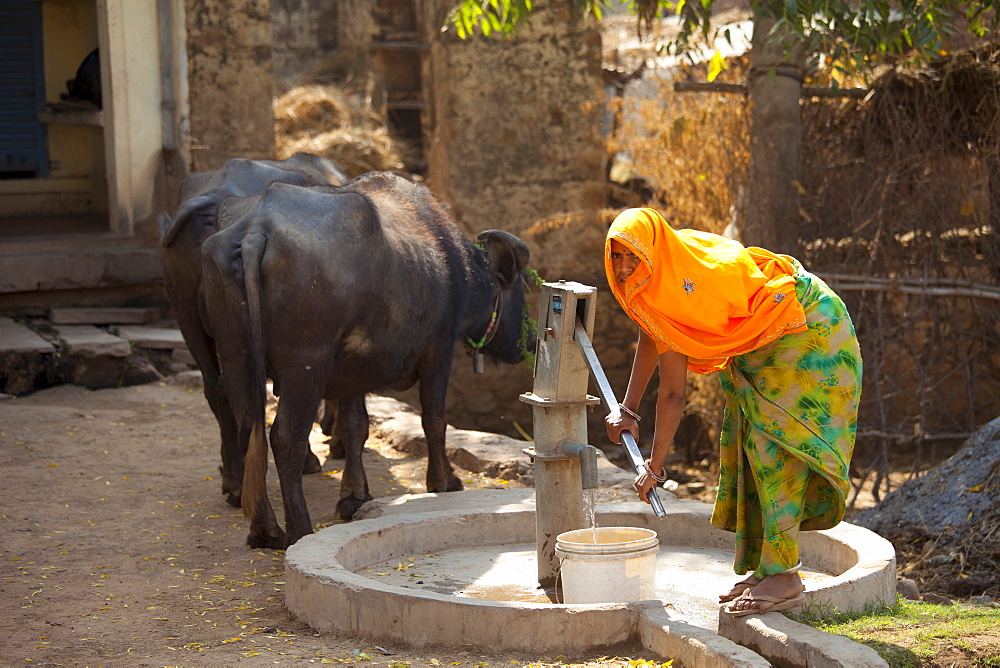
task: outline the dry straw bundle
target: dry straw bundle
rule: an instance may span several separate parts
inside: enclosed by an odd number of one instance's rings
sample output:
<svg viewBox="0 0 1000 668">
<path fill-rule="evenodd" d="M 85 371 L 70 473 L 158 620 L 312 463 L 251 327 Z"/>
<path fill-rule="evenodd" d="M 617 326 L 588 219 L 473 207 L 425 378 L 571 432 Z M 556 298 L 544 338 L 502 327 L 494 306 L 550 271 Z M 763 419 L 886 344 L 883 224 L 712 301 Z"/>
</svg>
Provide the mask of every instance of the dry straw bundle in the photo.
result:
<svg viewBox="0 0 1000 668">
<path fill-rule="evenodd" d="M 392 137 L 382 117 L 374 111 L 365 95 L 359 92 L 351 92 L 334 85 L 309 84 L 294 87 L 274 101 L 274 106 L 277 158 L 284 159 L 298 152 L 310 152 L 335 161 L 352 177 L 370 171 L 404 170 L 406 162 L 406 147 Z"/>
</svg>

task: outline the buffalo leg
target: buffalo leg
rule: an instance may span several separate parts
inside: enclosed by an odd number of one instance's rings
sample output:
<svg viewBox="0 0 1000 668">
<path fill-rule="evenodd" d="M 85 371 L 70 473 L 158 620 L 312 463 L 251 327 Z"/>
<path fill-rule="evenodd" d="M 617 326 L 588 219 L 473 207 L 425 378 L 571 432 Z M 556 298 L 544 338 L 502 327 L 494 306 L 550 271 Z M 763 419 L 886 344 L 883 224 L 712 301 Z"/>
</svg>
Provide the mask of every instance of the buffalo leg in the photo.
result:
<svg viewBox="0 0 1000 668">
<path fill-rule="evenodd" d="M 310 447 L 307 451 L 303 468 L 303 474 L 312 474 L 320 472 L 322 469 L 322 464 L 316 454 L 312 452 Z"/>
<path fill-rule="evenodd" d="M 241 499 L 245 452 L 245 448 L 241 448 L 236 422 L 232 409 L 225 391 L 224 384 L 217 381 L 217 375 L 212 394 L 216 398 L 213 406 L 219 427 L 221 440 L 221 460 L 222 490 L 228 504 L 234 507 L 241 507 Z M 206 394 L 209 387 L 206 383 Z"/>
<path fill-rule="evenodd" d="M 369 434 L 369 419 L 363 395 L 340 400 L 337 407 L 337 430 L 345 447 L 345 466 L 341 486 L 340 499 L 337 506 L 338 515 L 343 519 L 350 520 L 361 506 L 372 498 L 369 492 L 368 484 L 363 464 L 363 456 L 364 446 Z"/>
<path fill-rule="evenodd" d="M 284 506 L 286 547 L 292 545 L 301 537 L 313 533 L 312 525 L 302 485 L 302 473 L 310 451 L 309 436 L 316 414 L 307 407 L 317 405 L 319 397 L 304 396 L 298 391 L 287 391 L 280 399 L 275 418 L 270 431 L 270 441 L 278 473 Z M 290 386 L 301 387 L 297 383 Z"/>
<path fill-rule="evenodd" d="M 426 482 L 427 492 L 442 492 L 461 491 L 463 487 L 462 483 L 454 473 L 446 452 L 446 435 L 447 423 L 445 415 L 445 404 L 448 375 L 450 371 L 450 364 L 428 366 L 434 370 L 429 373 L 429 377 L 421 375 L 420 386 L 421 420 L 428 447 L 428 457 Z"/>
<path fill-rule="evenodd" d="M 258 549 L 284 549 L 286 545 L 285 533 L 278 524 L 276 517 L 267 494 L 261 496 L 254 516 L 255 520 L 251 524 L 246 544 L 251 548 Z"/>
<path fill-rule="evenodd" d="M 201 324 L 202 320 L 198 317 L 192 325 L 182 318 L 179 325 L 190 352 L 202 374 L 204 395 L 216 419 L 220 431 L 222 492 L 226 497 L 227 503 L 234 507 L 241 507 L 241 491 L 243 475 L 243 462 L 245 451 L 240 447 L 235 417 L 221 380 L 214 342 L 204 330 Z"/>
<path fill-rule="evenodd" d="M 252 548 L 281 549 L 285 548 L 285 533 L 279 525 L 265 488 L 264 493 L 261 495 L 251 523 L 247 539 L 247 545 Z M 239 432 L 239 442 L 242 446 L 242 450 L 245 454 L 250 437 L 250 429 Z"/>
<path fill-rule="evenodd" d="M 324 434 L 329 437 L 328 441 L 330 450 L 329 458 L 334 459 L 340 459 L 345 457 L 345 448 L 337 426 L 337 406 L 336 402 L 329 400 L 324 400 L 320 407 L 318 421 Z"/>
</svg>

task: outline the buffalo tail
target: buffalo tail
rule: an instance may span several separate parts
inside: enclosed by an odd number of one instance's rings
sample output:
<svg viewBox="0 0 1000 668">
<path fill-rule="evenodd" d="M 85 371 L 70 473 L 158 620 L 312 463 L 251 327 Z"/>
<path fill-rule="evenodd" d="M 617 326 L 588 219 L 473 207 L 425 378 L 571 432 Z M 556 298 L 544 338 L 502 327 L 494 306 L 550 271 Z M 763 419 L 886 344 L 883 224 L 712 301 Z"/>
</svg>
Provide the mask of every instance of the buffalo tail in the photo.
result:
<svg viewBox="0 0 1000 668">
<path fill-rule="evenodd" d="M 241 495 L 244 515 L 253 523 L 265 491 L 268 462 L 268 442 L 265 432 L 265 413 L 266 371 L 261 311 L 260 266 L 266 243 L 263 235 L 248 235 L 243 241 L 242 252 L 244 287 L 248 317 L 252 380 L 250 387 L 251 402 L 249 407 L 252 417 L 250 438 L 244 464 L 244 475 Z"/>
</svg>

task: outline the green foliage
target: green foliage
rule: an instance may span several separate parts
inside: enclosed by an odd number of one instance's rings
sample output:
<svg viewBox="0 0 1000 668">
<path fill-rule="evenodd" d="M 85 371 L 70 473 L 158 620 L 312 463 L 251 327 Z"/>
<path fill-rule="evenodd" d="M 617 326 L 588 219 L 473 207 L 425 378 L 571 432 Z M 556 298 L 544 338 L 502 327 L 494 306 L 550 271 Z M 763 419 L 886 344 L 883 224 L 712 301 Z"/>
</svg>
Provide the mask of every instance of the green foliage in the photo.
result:
<svg viewBox="0 0 1000 668">
<path fill-rule="evenodd" d="M 533 10 L 532 0 L 465 0 L 450 15 L 449 20 L 455 27 L 460 38 L 466 39 L 472 36 L 477 29 L 484 35 L 488 36 L 492 33 L 514 34 L 518 26 Z"/>
<path fill-rule="evenodd" d="M 967 22 L 967 32 L 981 38 L 990 30 L 998 28 L 997 15 L 991 0 L 964 2 L 956 0 L 903 0 L 891 3 L 886 0 L 862 0 L 858 3 L 841 0 L 759 0 L 755 9 L 757 13 L 777 20 L 772 34 L 784 34 L 786 41 L 800 41 L 810 54 L 824 54 L 840 73 L 866 72 L 878 62 L 905 62 L 913 66 L 929 61 L 943 54 L 950 37 L 960 33 L 959 22 Z"/>
<path fill-rule="evenodd" d="M 540 276 L 537 271 L 529 267 L 523 270 L 525 285 L 529 290 L 533 288 L 538 289 L 543 285 L 544 281 Z"/>
<path fill-rule="evenodd" d="M 534 319 L 530 317 L 528 304 L 526 302 L 523 308 L 520 333 L 518 342 L 518 346 L 524 358 L 525 365 L 534 370 L 535 365 L 535 353 L 528 349 L 528 345 L 532 336 L 536 335 L 537 329 L 537 323 Z"/>
<path fill-rule="evenodd" d="M 789 44 L 803 44 L 808 54 L 820 54 L 841 73 L 868 72 L 878 63 L 904 61 L 913 64 L 925 62 L 942 54 L 950 37 L 964 31 L 980 39 L 1000 27 L 1000 21 L 993 0 L 900 0 L 894 3 L 887 0 L 752 0 L 755 16 L 775 19 L 772 34 Z M 672 15 L 680 16 L 680 32 L 663 50 L 682 55 L 714 37 L 711 21 L 713 0 L 551 0 L 570 3 L 579 15 L 593 14 L 599 19 L 610 6 L 623 6 L 647 27 L 660 18 Z M 512 35 L 535 8 L 531 0 L 463 0 L 449 18 L 463 40 L 476 33 Z"/>
<path fill-rule="evenodd" d="M 528 301 L 526 300 L 523 308 L 518 346 L 524 357 L 524 362 L 529 368 L 534 369 L 535 363 L 535 354 L 528 349 L 531 337 L 536 335 L 537 329 L 537 322 L 530 316 Z M 522 271 L 526 292 L 533 288 L 537 289 L 541 287 L 544 281 L 535 269 L 527 268 Z"/>
</svg>

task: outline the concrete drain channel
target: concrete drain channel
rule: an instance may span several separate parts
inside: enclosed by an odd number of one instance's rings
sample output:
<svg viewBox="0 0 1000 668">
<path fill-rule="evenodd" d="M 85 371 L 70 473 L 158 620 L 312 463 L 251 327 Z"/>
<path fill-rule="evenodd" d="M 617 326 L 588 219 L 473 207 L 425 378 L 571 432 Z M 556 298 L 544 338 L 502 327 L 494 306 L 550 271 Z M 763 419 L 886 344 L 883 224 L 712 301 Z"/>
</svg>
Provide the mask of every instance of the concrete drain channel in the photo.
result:
<svg viewBox="0 0 1000 668">
<path fill-rule="evenodd" d="M 646 504 L 627 502 L 597 504 L 597 526 L 645 527 L 656 532 L 660 543 L 656 560 L 655 599 L 613 604 L 563 604 L 537 585 L 534 490 L 502 490 L 502 494 L 481 490 L 387 500 L 380 508 L 381 516 L 329 527 L 300 540 L 286 551 L 286 605 L 294 615 L 319 631 L 341 633 L 413 647 L 436 645 L 539 654 L 579 652 L 635 641 L 658 656 L 684 666 L 829 665 L 883 665 L 873 651 L 839 637 L 821 633 L 775 613 L 738 618 L 720 614 L 716 596 L 733 584 L 731 535 L 710 525 L 711 506 L 695 501 L 666 502 L 664 518 L 651 515 Z M 845 523 L 832 530 L 803 533 L 801 547 L 807 607 L 855 611 L 869 604 L 891 605 L 895 600 L 895 563 L 892 545 L 870 531 Z M 827 662 L 817 664 L 817 651 Z"/>
</svg>

